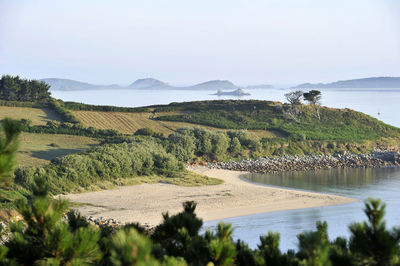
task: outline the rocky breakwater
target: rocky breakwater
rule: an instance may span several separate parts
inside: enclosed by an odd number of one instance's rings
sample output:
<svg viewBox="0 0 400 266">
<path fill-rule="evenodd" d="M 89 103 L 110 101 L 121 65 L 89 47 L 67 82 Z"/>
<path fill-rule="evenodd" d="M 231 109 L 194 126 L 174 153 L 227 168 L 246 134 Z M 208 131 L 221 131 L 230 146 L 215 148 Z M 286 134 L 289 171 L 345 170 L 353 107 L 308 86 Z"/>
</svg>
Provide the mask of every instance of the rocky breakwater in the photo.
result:
<svg viewBox="0 0 400 266">
<path fill-rule="evenodd" d="M 333 155 L 319 155 L 297 156 L 269 157 L 263 157 L 256 159 L 245 159 L 237 162 L 233 161 L 227 162 L 209 163 L 208 167 L 212 168 L 263 173 L 276 173 L 284 171 L 301 171 L 325 169 L 336 168 L 366 168 L 393 167 L 400 166 L 400 153 L 397 151 L 376 151 L 370 154 L 348 154 L 343 152 Z"/>
</svg>

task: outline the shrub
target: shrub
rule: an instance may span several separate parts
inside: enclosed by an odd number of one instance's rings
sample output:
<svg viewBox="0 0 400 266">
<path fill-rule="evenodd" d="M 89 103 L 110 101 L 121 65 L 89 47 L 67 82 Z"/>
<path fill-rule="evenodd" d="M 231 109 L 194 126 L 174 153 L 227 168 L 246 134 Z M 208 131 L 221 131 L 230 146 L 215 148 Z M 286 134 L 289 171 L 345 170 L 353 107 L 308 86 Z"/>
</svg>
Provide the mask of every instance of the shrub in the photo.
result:
<svg viewBox="0 0 400 266">
<path fill-rule="evenodd" d="M 239 153 L 241 150 L 242 149 L 241 144 L 238 138 L 237 137 L 233 137 L 231 140 L 229 150 L 232 153 Z"/>
<path fill-rule="evenodd" d="M 168 138 L 169 145 L 168 146 L 168 152 L 169 152 L 175 155 L 177 159 L 183 162 L 187 162 L 193 159 L 196 146 L 193 137 L 189 135 L 179 134 L 171 134 Z"/>
</svg>

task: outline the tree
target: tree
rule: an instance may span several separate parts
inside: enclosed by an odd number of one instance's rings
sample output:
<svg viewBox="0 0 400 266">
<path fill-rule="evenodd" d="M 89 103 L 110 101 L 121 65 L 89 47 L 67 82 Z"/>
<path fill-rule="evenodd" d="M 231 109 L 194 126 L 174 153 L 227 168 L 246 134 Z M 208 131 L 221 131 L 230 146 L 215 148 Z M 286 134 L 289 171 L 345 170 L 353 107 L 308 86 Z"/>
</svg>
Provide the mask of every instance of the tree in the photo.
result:
<svg viewBox="0 0 400 266">
<path fill-rule="evenodd" d="M 300 90 L 296 90 L 298 91 L 295 91 L 284 94 L 285 97 L 290 104 L 294 106 L 296 105 L 300 105 L 301 103 L 301 99 L 303 96 L 304 92 Z"/>
<path fill-rule="evenodd" d="M 366 202 L 364 211 L 367 216 L 368 220 L 367 222 L 351 224 L 349 228 L 351 232 L 350 245 L 350 249 L 358 262 L 364 265 L 398 265 L 400 262 L 399 252 L 400 236 L 400 228 L 394 228 L 391 230 L 386 230 L 386 224 L 383 218 L 385 214 L 385 204 L 382 204 L 380 200 L 374 199 L 370 199 Z"/>
<path fill-rule="evenodd" d="M 184 211 L 170 217 L 168 213 L 163 213 L 163 222 L 155 228 L 154 232 L 151 237 L 153 241 L 158 244 L 153 248 L 157 250 L 155 257 L 162 258 L 166 255 L 169 256 L 182 257 L 191 265 L 206 265 L 209 260 L 209 252 L 206 240 L 198 234 L 203 224 L 202 220 L 195 215 L 196 203 L 192 201 L 188 201 L 183 204 Z"/>
<path fill-rule="evenodd" d="M 17 150 L 18 146 L 18 137 L 21 130 L 21 126 L 19 122 L 11 119 L 4 119 L 2 122 L 2 126 L 4 133 L 4 137 L 0 136 L 0 187 L 1 187 L 7 184 L 11 181 L 12 176 L 11 172 L 15 164 L 15 154 Z"/>
<path fill-rule="evenodd" d="M 226 224 L 222 223 L 219 223 L 216 235 L 210 234 L 211 238 L 209 243 L 210 261 L 215 265 L 234 265 L 235 258 L 237 254 L 236 247 L 232 239 L 233 230 L 231 224 Z"/>
<path fill-rule="evenodd" d="M 279 233 L 268 232 L 268 235 L 264 236 L 260 236 L 260 241 L 262 242 L 258 245 L 259 251 L 259 255 L 261 256 L 263 265 L 283 265 L 285 257 L 283 256 L 282 255 L 280 250 L 279 249 L 280 236 Z"/>
<path fill-rule="evenodd" d="M 328 238 L 327 229 L 327 222 L 317 222 L 317 230 L 309 232 L 302 233 L 298 235 L 299 243 L 299 257 L 302 258 L 305 265 L 321 265 L 319 266 L 331 265 L 330 256 L 330 243 Z"/>
<path fill-rule="evenodd" d="M 321 97 L 321 92 L 317 90 L 312 90 L 307 93 L 304 93 L 303 96 L 305 100 L 309 102 L 309 104 L 313 106 L 315 109 L 317 118 L 320 120 L 320 116 L 319 109 Z"/>
<path fill-rule="evenodd" d="M 40 82 L 36 80 L 32 80 L 22 79 L 19 76 L 3 75 L 0 80 L 0 99 L 3 100 L 18 101 L 45 102 L 50 99 L 50 91 L 49 93 L 50 86 L 44 82 Z"/>
<path fill-rule="evenodd" d="M 239 153 L 241 150 L 242 149 L 241 144 L 238 138 L 237 137 L 233 137 L 235 138 L 232 138 L 230 144 L 229 151 L 233 153 Z"/>
<path fill-rule="evenodd" d="M 315 105 L 320 104 L 321 97 L 321 92 L 317 90 L 312 90 L 303 94 L 304 99 L 312 105 Z"/>
<path fill-rule="evenodd" d="M 69 227 L 71 225 L 61 220 L 69 207 L 68 201 L 57 199 L 53 199 L 48 192 L 48 187 L 44 178 L 36 178 L 32 188 L 33 198 L 27 202 L 26 200 L 20 200 L 16 203 L 17 209 L 23 217 L 23 221 L 15 223 L 11 227 L 11 233 L 10 240 L 5 244 L 8 251 L 7 257 L 14 263 L 20 265 L 83 265 L 94 264 L 100 260 L 102 254 L 98 244 L 100 237 L 100 231 L 93 226 L 83 223 L 79 226 Z"/>
<path fill-rule="evenodd" d="M 300 123 L 299 117 L 298 117 L 300 113 L 300 109 L 299 107 L 301 104 L 301 99 L 303 96 L 303 91 L 299 90 L 297 91 L 295 91 L 287 93 L 284 95 L 287 100 L 290 104 L 290 107 L 285 108 L 285 110 L 283 110 L 283 113 L 287 118 L 292 119 L 298 123 Z"/>
<path fill-rule="evenodd" d="M 193 137 L 186 135 L 177 133 L 173 133 L 175 134 L 171 134 L 168 138 L 169 142 L 168 148 L 168 152 L 172 153 L 179 160 L 186 163 L 190 161 L 194 156 L 194 152 L 196 148 Z"/>
</svg>

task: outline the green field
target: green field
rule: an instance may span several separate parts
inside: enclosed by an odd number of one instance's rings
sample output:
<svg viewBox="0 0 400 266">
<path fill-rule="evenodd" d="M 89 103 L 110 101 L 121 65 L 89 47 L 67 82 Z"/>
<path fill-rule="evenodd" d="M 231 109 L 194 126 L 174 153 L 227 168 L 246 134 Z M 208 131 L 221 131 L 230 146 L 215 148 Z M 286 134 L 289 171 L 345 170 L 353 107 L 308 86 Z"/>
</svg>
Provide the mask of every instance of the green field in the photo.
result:
<svg viewBox="0 0 400 266">
<path fill-rule="evenodd" d="M 22 107 L 18 107 L 0 106 L 0 120 L 8 117 L 14 119 L 18 120 L 23 119 L 28 119 L 32 121 L 32 125 L 46 125 L 47 122 L 53 120 L 60 121 L 59 116 L 52 110 L 48 108 L 38 108 Z"/>
<path fill-rule="evenodd" d="M 19 166 L 38 166 L 48 164 L 51 159 L 84 150 L 98 144 L 100 142 L 95 139 L 82 136 L 50 134 L 24 133 L 20 135 L 20 147 L 17 156 L 17 162 Z"/>
</svg>

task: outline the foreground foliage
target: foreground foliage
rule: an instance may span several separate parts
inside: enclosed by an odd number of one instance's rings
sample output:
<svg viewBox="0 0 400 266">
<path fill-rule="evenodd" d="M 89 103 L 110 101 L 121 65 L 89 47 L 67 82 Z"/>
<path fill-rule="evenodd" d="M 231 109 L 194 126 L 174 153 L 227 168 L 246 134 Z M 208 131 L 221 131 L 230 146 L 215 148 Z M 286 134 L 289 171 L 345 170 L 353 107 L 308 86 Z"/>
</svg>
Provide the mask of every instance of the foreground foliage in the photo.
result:
<svg viewBox="0 0 400 266">
<path fill-rule="evenodd" d="M 351 235 L 349 240 L 341 237 L 331 241 L 327 235 L 327 223 L 317 223 L 317 230 L 298 234 L 298 251 L 290 250 L 283 252 L 279 249 L 279 234 L 270 232 L 266 235 L 260 237 L 260 243 L 256 249 L 251 249 L 243 242 L 232 238 L 233 230 L 230 224 L 219 223 L 215 231 L 206 231 L 203 235 L 199 233 L 203 223 L 195 214 L 196 203 L 192 202 L 183 203 L 184 211 L 175 215 L 164 214 L 164 220 L 150 235 L 138 224 L 128 224 L 116 230 L 107 226 L 95 227 L 74 211 L 69 211 L 64 219 L 69 206 L 68 202 L 50 197 L 48 193 L 48 187 L 44 179 L 37 177 L 32 187 L 33 197 L 29 200 L 18 200 L 17 207 L 24 220 L 10 224 L 9 240 L 0 246 L 0 265 L 7 265 L 399 265 L 400 261 L 399 245 L 400 241 L 400 228 L 387 229 L 383 220 L 385 207 L 380 201 L 371 199 L 367 201 L 365 210 L 368 220 L 362 223 L 355 223 L 350 226 Z"/>
</svg>

